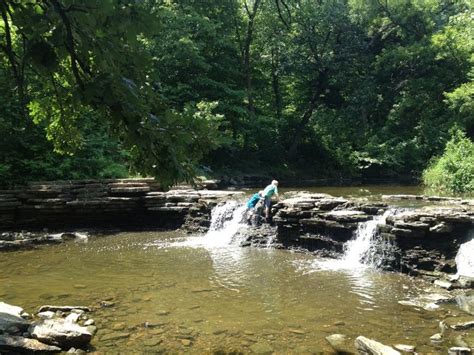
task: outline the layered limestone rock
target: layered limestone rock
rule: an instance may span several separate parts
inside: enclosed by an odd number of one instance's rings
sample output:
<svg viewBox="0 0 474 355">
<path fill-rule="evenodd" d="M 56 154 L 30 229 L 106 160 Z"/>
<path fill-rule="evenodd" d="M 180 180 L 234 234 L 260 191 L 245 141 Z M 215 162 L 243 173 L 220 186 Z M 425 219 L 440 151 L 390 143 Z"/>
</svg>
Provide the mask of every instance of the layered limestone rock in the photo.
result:
<svg viewBox="0 0 474 355">
<path fill-rule="evenodd" d="M 190 231 L 205 231 L 209 226 L 211 208 L 220 201 L 242 193 L 233 191 L 196 190 L 187 186 L 180 186 L 165 193 L 153 179 L 123 179 L 121 180 L 91 180 L 68 182 L 32 183 L 22 190 L 0 191 L 0 230 L 10 231 L 0 233 L 0 250 L 14 250 L 44 244 L 53 244 L 72 239 L 81 240 L 88 237 L 83 233 L 72 233 L 52 234 L 45 232 L 11 232 L 12 230 L 59 229 L 95 228 L 132 229 L 157 228 L 175 229 L 182 227 Z M 202 187 L 212 187 L 216 184 L 211 181 L 201 182 Z"/>
<path fill-rule="evenodd" d="M 455 258 L 461 244 L 472 238 L 474 230 L 474 209 L 462 199 L 445 199 L 451 203 L 456 200 L 458 205 L 409 208 L 393 208 L 385 223 L 377 226 L 376 237 L 392 244 L 394 253 L 390 266 L 394 269 L 416 275 L 421 274 L 435 278 L 439 276 L 439 272 L 456 273 Z M 274 206 L 274 221 L 277 227 L 276 232 L 277 242 L 288 248 L 302 248 L 326 256 L 335 256 L 342 254 L 344 243 L 355 237 L 356 231 L 360 224 L 369 221 L 389 208 L 388 204 L 358 200 L 350 200 L 323 194 L 301 193 L 284 200 Z M 413 199 L 429 198 L 408 195 Z M 396 195 L 400 199 L 409 197 Z M 434 200 L 445 200 L 435 196 Z M 463 286 L 458 283 L 455 287 Z"/>
<path fill-rule="evenodd" d="M 411 210 L 403 211 L 387 218 L 386 224 L 378 227 L 382 236 L 391 239 L 400 250 L 400 266 L 402 271 L 416 274 L 426 271 L 440 271 L 450 273 L 456 272 L 455 258 L 460 246 L 471 238 L 470 232 L 474 227 L 474 210 L 468 207 L 459 206 L 447 207 L 427 207 Z"/>
<path fill-rule="evenodd" d="M 292 198 L 283 200 L 274 206 L 275 215 L 274 220 L 277 226 L 277 241 L 288 247 L 302 247 L 311 251 L 320 250 L 341 253 L 343 244 L 351 239 L 360 222 L 364 222 L 372 219 L 374 215 L 381 213 L 387 208 L 386 204 L 351 201 L 346 199 L 325 194 L 316 194 L 304 193 Z"/>
</svg>

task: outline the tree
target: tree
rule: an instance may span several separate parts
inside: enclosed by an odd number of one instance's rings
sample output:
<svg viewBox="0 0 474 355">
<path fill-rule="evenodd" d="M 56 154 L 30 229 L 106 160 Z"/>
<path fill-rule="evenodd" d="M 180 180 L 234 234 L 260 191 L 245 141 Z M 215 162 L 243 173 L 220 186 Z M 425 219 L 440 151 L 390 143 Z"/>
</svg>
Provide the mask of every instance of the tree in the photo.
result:
<svg viewBox="0 0 474 355">
<path fill-rule="evenodd" d="M 55 142 L 57 150 L 68 151 L 76 145 L 80 131 L 77 126 L 84 112 L 91 110 L 99 112 L 110 124 L 112 129 L 132 153 L 134 165 L 140 172 L 157 176 L 165 185 L 180 179 L 188 179 L 193 176 L 196 160 L 219 143 L 215 133 L 219 118 L 211 113 L 212 105 L 187 106 L 183 108 L 169 107 L 160 94 L 157 79 L 154 75 L 152 57 L 146 47 L 147 42 L 159 34 L 161 23 L 156 20 L 156 9 L 151 3 L 130 1 L 97 1 L 91 0 L 78 3 L 72 0 L 30 0 L 23 2 L 2 0 L 3 42 L 2 49 L 9 60 L 11 69 L 20 93 L 27 87 L 25 75 L 27 70 L 42 78 L 38 86 L 33 90 L 38 94 L 21 101 L 27 101 L 33 120 L 45 122 L 49 127 L 50 138 Z M 23 68 L 20 74 L 18 68 Z"/>
</svg>

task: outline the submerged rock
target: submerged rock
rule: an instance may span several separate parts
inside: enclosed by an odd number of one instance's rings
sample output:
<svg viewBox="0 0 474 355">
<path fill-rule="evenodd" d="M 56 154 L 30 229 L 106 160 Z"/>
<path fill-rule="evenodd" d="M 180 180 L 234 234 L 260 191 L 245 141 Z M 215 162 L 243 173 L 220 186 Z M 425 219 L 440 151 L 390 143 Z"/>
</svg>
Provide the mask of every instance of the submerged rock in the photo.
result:
<svg viewBox="0 0 474 355">
<path fill-rule="evenodd" d="M 353 352 L 354 348 L 350 342 L 350 338 L 347 336 L 343 334 L 332 334 L 332 335 L 325 337 L 325 338 L 331 346 L 336 352 L 345 353 L 349 353 Z"/>
<path fill-rule="evenodd" d="M 126 332 L 114 332 L 112 333 L 107 334 L 103 336 L 102 335 L 101 341 L 111 341 L 116 340 L 125 339 L 130 337 L 130 333 Z"/>
<path fill-rule="evenodd" d="M 460 295 L 456 296 L 455 300 L 459 308 L 469 314 L 474 315 L 474 294 L 470 295 Z"/>
<path fill-rule="evenodd" d="M 250 350 L 254 353 L 259 354 L 271 354 L 275 351 L 273 349 L 268 343 L 264 342 L 259 342 L 250 346 Z"/>
</svg>

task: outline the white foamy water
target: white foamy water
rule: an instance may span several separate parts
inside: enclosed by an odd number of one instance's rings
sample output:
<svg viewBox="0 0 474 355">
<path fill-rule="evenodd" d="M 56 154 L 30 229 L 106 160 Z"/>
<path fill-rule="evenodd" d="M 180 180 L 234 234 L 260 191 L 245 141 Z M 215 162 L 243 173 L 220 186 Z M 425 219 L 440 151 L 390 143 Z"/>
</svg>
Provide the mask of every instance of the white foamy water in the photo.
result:
<svg viewBox="0 0 474 355">
<path fill-rule="evenodd" d="M 387 217 L 395 212 L 389 208 L 383 215 L 375 216 L 372 220 L 365 222 L 359 224 L 353 239 L 348 241 L 344 246 L 344 254 L 340 259 L 322 260 L 315 260 L 312 267 L 318 270 L 350 270 L 348 271 L 370 268 L 376 269 L 381 267 L 384 262 L 385 258 L 389 257 L 392 247 L 390 243 L 377 237 L 377 225 L 385 223 Z"/>
<path fill-rule="evenodd" d="M 387 217 L 393 213 L 393 211 L 389 209 L 380 216 L 376 216 L 371 220 L 364 223 L 360 223 L 356 232 L 356 237 L 346 243 L 344 255 L 341 262 L 346 268 L 363 265 L 367 266 L 371 266 L 376 268 L 380 267 L 384 257 L 383 253 L 384 249 L 379 247 L 381 246 L 379 242 L 384 242 L 376 239 L 377 227 L 378 224 L 385 224 Z M 382 255 L 379 254 L 382 250 Z"/>
<path fill-rule="evenodd" d="M 474 277 L 474 231 L 470 231 L 473 239 L 461 245 L 456 256 L 455 260 L 457 268 L 457 275 L 467 276 L 470 277 Z"/>
<path fill-rule="evenodd" d="M 212 210 L 211 217 L 211 224 L 209 230 L 205 235 L 191 236 L 177 240 L 165 242 L 159 240 L 152 244 L 152 246 L 167 247 L 182 247 L 203 248 L 211 250 L 235 245 L 239 245 L 240 240 L 234 238 L 238 231 L 248 227 L 245 223 L 242 223 L 243 215 L 246 207 L 235 200 L 229 200 L 224 203 L 218 205 Z"/>
</svg>

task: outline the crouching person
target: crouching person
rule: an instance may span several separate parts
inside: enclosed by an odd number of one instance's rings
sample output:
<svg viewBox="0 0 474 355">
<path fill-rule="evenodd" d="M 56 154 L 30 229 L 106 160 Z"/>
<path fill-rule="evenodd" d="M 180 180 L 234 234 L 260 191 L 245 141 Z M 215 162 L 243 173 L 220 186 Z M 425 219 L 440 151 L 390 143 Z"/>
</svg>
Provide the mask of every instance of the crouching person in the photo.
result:
<svg viewBox="0 0 474 355">
<path fill-rule="evenodd" d="M 259 191 L 259 192 L 254 194 L 248 201 L 246 206 L 247 208 L 245 215 L 247 223 L 254 225 L 254 226 L 258 224 L 263 207 L 263 203 L 264 199 L 263 195 L 263 191 Z"/>
</svg>

